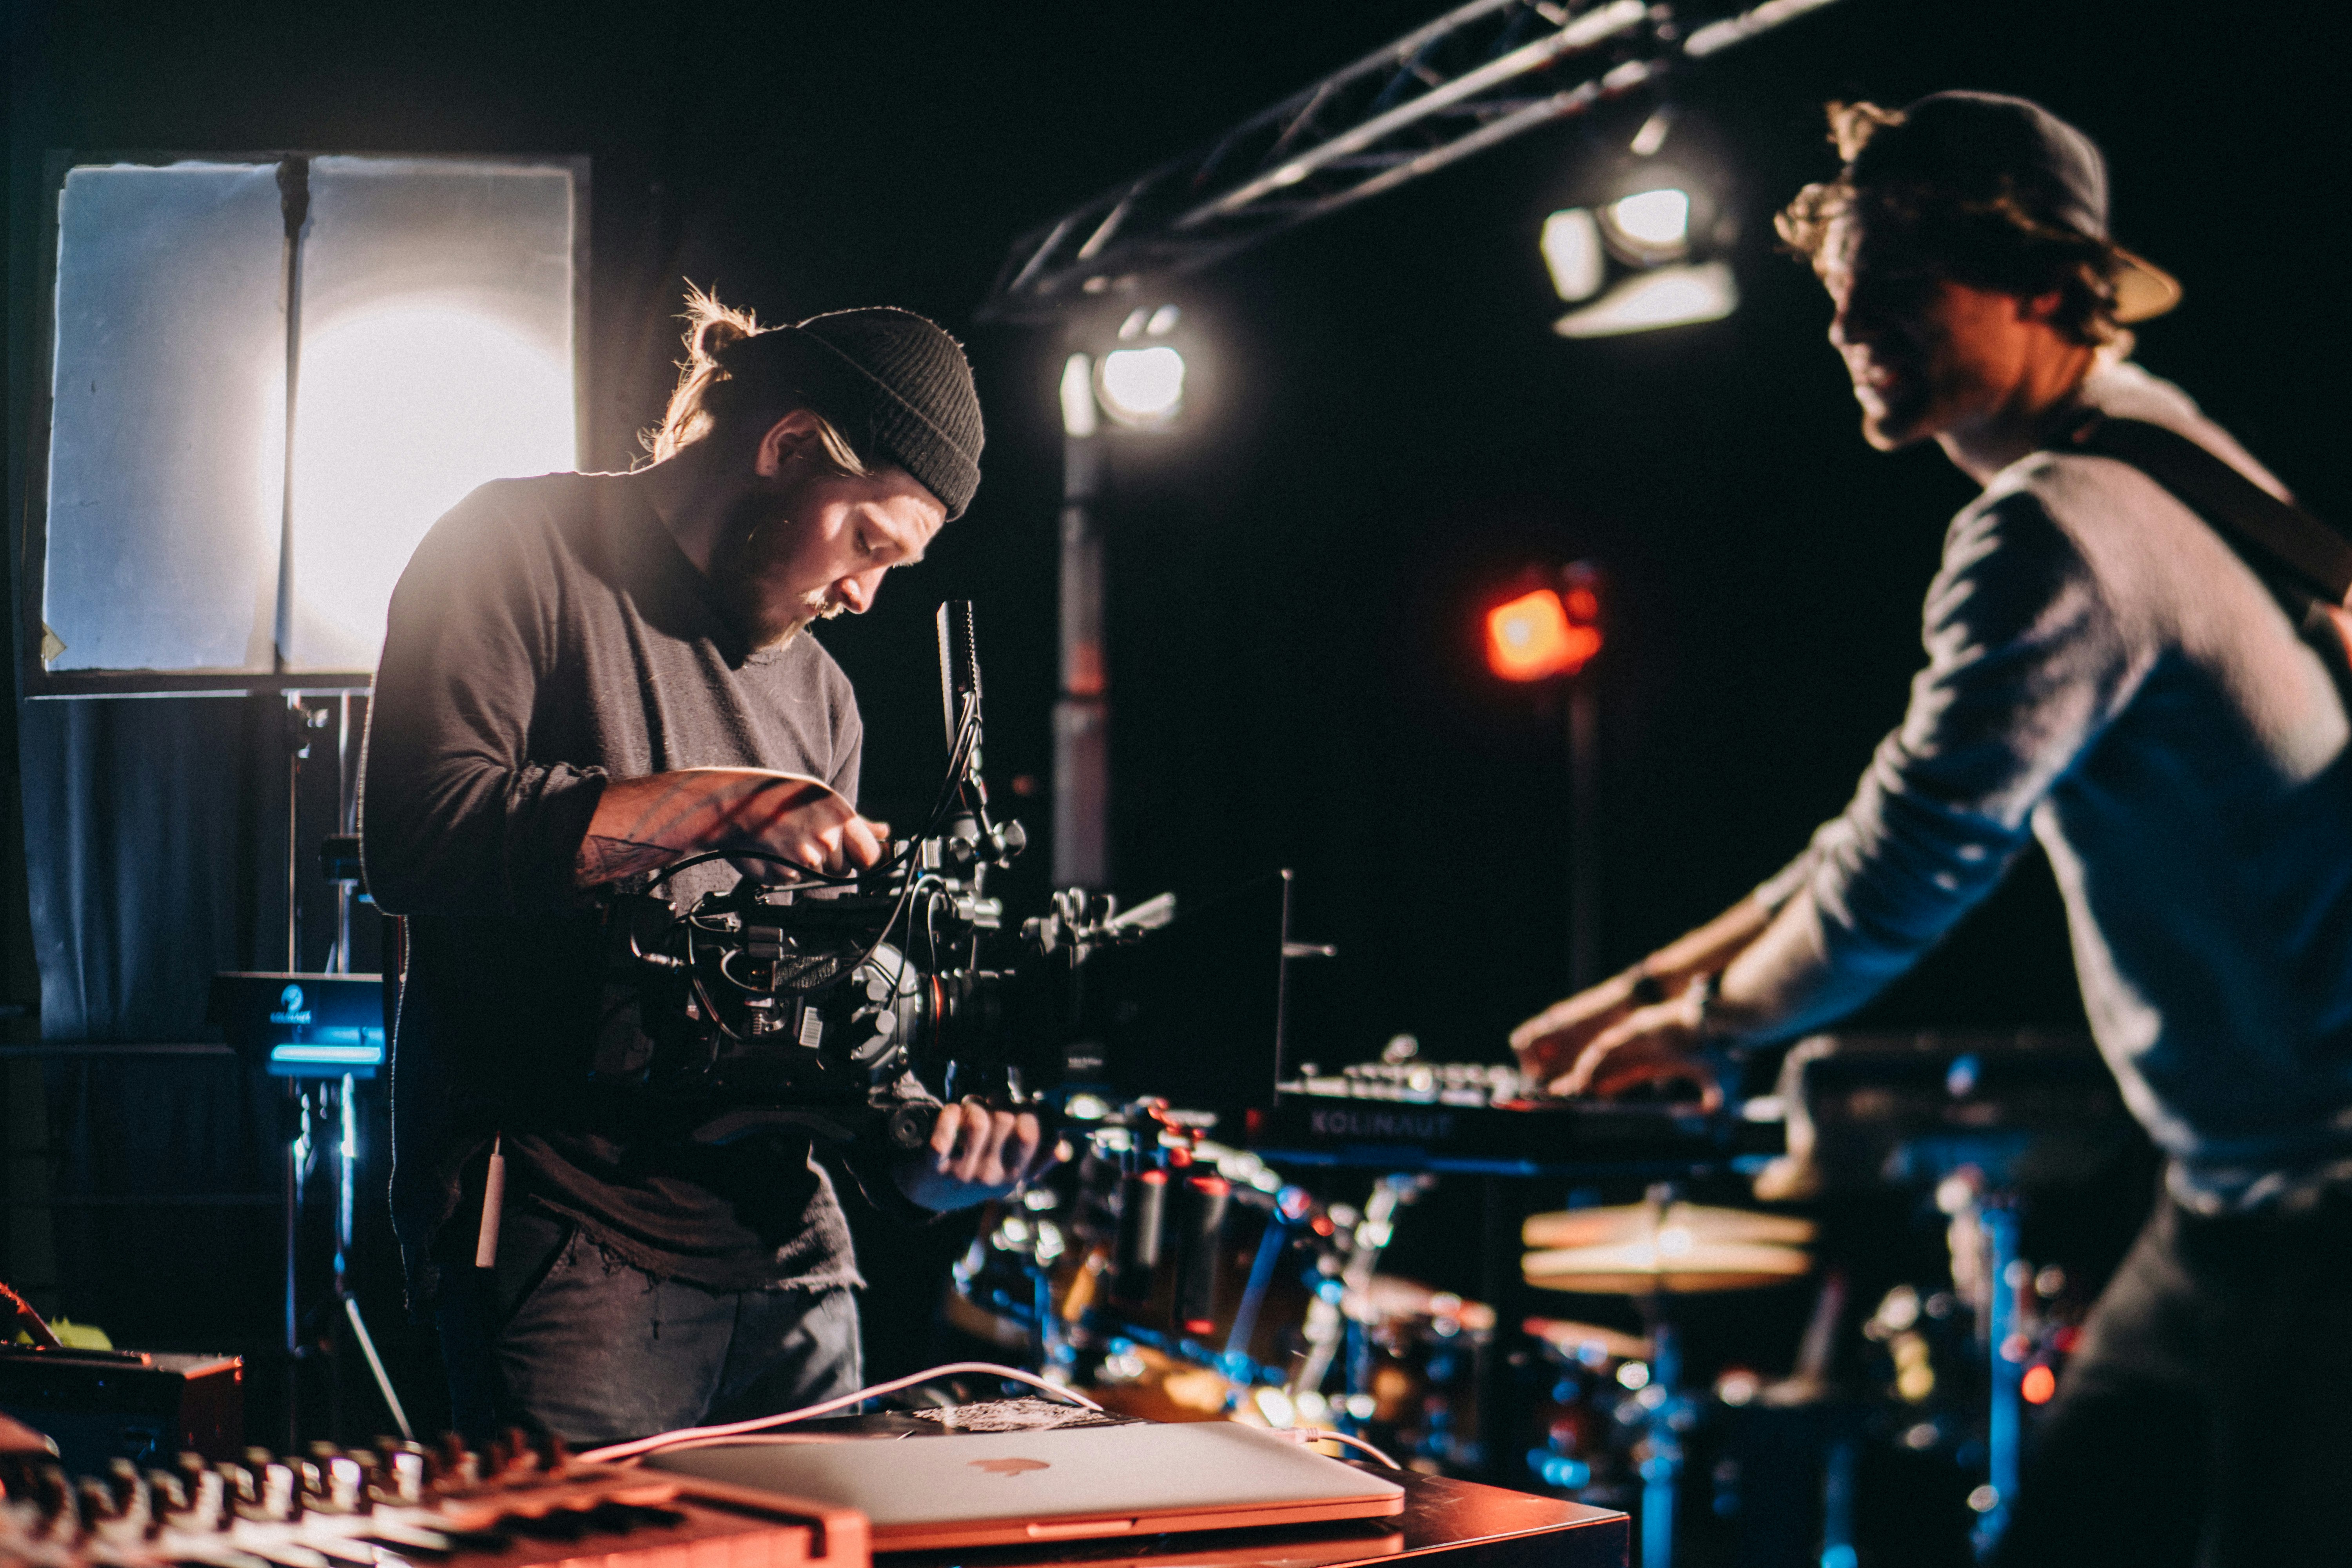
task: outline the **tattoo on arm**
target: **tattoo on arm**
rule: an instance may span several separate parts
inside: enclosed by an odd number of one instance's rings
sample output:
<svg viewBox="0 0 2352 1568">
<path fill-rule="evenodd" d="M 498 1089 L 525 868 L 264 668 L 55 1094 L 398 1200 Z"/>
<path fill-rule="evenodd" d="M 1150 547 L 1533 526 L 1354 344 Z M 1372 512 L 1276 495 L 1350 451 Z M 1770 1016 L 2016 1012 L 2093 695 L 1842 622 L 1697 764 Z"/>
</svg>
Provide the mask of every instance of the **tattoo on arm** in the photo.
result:
<svg viewBox="0 0 2352 1568">
<path fill-rule="evenodd" d="M 575 864 L 575 881 L 582 888 L 600 886 L 657 868 L 677 858 L 677 852 L 663 846 L 592 834 L 583 838 Z"/>
</svg>

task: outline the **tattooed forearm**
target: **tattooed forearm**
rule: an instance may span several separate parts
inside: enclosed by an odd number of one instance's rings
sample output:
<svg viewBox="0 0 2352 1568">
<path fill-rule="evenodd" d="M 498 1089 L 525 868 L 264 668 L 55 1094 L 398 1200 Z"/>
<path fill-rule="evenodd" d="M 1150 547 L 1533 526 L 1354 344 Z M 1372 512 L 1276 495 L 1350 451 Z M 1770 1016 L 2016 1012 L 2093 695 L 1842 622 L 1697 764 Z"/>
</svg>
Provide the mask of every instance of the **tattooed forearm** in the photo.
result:
<svg viewBox="0 0 2352 1568">
<path fill-rule="evenodd" d="M 575 884 L 583 888 L 599 886 L 658 868 L 677 858 L 677 852 L 662 846 L 591 833 L 584 837 L 575 862 Z"/>
<path fill-rule="evenodd" d="M 608 782 L 589 824 L 575 862 L 575 884 L 586 889 L 661 867 L 698 851 L 745 848 L 777 854 L 818 869 L 841 855 L 838 834 L 856 816 L 848 805 L 816 780 L 751 769 L 701 768 Z M 871 859 L 870 830 L 859 863 Z"/>
</svg>

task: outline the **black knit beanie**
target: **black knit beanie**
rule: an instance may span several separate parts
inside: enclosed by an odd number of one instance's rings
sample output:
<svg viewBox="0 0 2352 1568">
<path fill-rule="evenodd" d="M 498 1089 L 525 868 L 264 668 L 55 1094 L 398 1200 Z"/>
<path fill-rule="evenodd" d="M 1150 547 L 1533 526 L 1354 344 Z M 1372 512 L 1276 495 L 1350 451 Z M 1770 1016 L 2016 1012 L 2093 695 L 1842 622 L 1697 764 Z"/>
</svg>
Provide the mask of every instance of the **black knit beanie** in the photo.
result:
<svg viewBox="0 0 2352 1568">
<path fill-rule="evenodd" d="M 893 308 L 866 308 L 832 312 L 740 340 L 719 352 L 721 364 L 752 354 L 770 361 L 766 368 L 791 380 L 814 408 L 837 426 L 862 458 L 892 462 L 904 468 L 942 502 L 950 520 L 964 512 L 980 481 L 979 459 L 985 434 L 971 370 L 959 344 L 940 327 L 916 313 Z"/>
</svg>

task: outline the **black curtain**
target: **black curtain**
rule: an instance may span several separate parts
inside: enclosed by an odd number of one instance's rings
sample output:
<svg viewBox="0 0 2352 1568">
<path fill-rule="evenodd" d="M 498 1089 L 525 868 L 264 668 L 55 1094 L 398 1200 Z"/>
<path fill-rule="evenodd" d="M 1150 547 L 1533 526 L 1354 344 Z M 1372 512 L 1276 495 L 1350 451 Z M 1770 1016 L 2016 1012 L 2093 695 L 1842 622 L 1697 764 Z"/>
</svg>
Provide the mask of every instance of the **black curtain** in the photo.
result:
<svg viewBox="0 0 2352 1568">
<path fill-rule="evenodd" d="M 285 715 L 280 698 L 51 699 L 20 704 L 20 748 L 30 914 L 41 983 L 42 1037 L 47 1041 L 187 1042 L 218 1038 L 204 1023 L 210 975 L 221 970 L 284 966 Z"/>
</svg>

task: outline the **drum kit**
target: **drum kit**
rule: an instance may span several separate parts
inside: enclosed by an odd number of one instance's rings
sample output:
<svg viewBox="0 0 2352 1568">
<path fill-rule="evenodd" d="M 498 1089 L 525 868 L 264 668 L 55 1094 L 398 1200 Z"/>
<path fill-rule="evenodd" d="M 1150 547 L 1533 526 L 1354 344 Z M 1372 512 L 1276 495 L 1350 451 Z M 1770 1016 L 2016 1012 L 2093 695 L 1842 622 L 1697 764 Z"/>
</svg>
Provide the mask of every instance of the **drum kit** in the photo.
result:
<svg viewBox="0 0 2352 1568">
<path fill-rule="evenodd" d="M 1171 1137 L 1181 1160 L 1139 1172 L 1132 1136 L 1093 1138 L 1085 1152 L 1046 1182 L 994 1209 L 953 1271 L 946 1315 L 950 1325 L 1008 1349 L 1026 1346 L 1050 1369 L 1120 1414 L 1159 1420 L 1235 1419 L 1276 1426 L 1320 1426 L 1364 1437 L 1436 1472 L 1478 1469 L 1476 1394 L 1497 1322 L 1493 1309 L 1381 1269 L 1400 1214 L 1431 1184 L 1426 1176 L 1381 1177 L 1360 1205 L 1328 1201 L 1280 1177 L 1255 1155 L 1184 1133 Z M 1137 1236 L 1136 1210 L 1159 1208 L 1156 1236 Z"/>
<path fill-rule="evenodd" d="M 951 1325 L 1005 1349 L 1023 1349 L 1110 1409 L 1140 1418 L 1325 1427 L 1373 1442 L 1413 1467 L 1438 1473 L 1488 1474 L 1479 1415 L 1499 1352 L 1496 1309 L 1382 1268 L 1401 1220 L 1436 1180 L 1426 1174 L 1381 1174 L 1360 1205 L 1331 1200 L 1282 1176 L 1257 1156 L 1170 1126 L 1144 1151 L 1134 1130 L 1099 1134 L 1046 1182 L 993 1209 L 954 1271 L 946 1313 Z M 1569 1491 L 1633 1486 L 1645 1501 L 1644 1564 L 1668 1562 L 1672 1500 L 1694 1404 L 1680 1392 L 1672 1301 L 1680 1296 L 1783 1284 L 1808 1273 L 1812 1225 L 1801 1219 L 1684 1203 L 1662 1187 L 1640 1204 L 1538 1215 L 1525 1223 L 1524 1279 L 1534 1289 L 1632 1299 L 1646 1325 L 1641 1334 L 1552 1317 L 1525 1320 L 1526 1349 L 1556 1369 L 1529 1465 L 1538 1478 Z M 1152 1245 L 1136 1236 L 1136 1210 L 1159 1209 Z M 1178 1153 L 1163 1169 L 1137 1158 Z"/>
<path fill-rule="evenodd" d="M 1888 1297 L 1844 1354 L 1846 1279 L 1827 1268 L 1790 1373 L 1770 1380 L 1738 1368 L 1688 1377 L 1682 1332 L 1704 1297 L 1790 1287 L 1815 1274 L 1816 1224 L 1784 1212 L 1689 1202 L 1685 1185 L 1727 1163 L 1654 1112 L 1623 1135 L 1594 1110 L 1552 1121 L 1588 1144 L 1639 1157 L 1478 1163 L 1475 1148 L 1447 1145 L 1492 1121 L 1545 1121 L 1509 1085 L 1431 1086 L 1365 1076 L 1291 1093 L 1293 1129 L 1272 1116 L 1255 1151 L 1213 1142 L 1201 1120 L 1153 1107 L 1070 1130 L 1076 1155 L 1034 1188 L 992 1208 L 954 1273 L 948 1320 L 1132 1416 L 1326 1428 L 1376 1444 L 1415 1468 L 1551 1489 L 1638 1513 L 1641 1568 L 1666 1568 L 1675 1560 L 1677 1498 L 1713 1483 L 1716 1513 L 1738 1503 L 1733 1448 L 1801 1427 L 1825 1448 L 1811 1502 L 1771 1504 L 1808 1513 L 1813 1557 L 1852 1536 L 1854 1434 L 1874 1435 L 1987 1479 L 1969 1499 L 1989 1542 L 2014 1478 L 2019 1368 L 2045 1368 L 2022 1398 L 2046 1398 L 2058 1322 L 2019 1292 L 2012 1169 L 1990 1158 L 2015 1146 L 2047 1164 L 2055 1134 L 1984 1094 L 2023 1071 L 1985 1042 L 1924 1037 L 1806 1044 L 1783 1087 L 1803 1101 L 1784 1158 L 1736 1158 L 1767 1202 L 1856 1189 L 1864 1170 L 1881 1191 L 1929 1179 L 1950 1224 L 1955 1281 Z M 1492 1181 L 1558 1172 L 1630 1184 L 1661 1174 L 1640 1202 L 1573 1207 L 1526 1218 L 1517 1276 L 1487 1274 L 1483 1302 L 1420 1283 L 1390 1259 L 1401 1226 L 1426 1241 L 1446 1223 L 1423 1200 L 1457 1171 Z M 1608 1324 L 1524 1311 L 1523 1292 L 1584 1300 Z M 1682 1543 L 1691 1562 L 1708 1555 L 1697 1538 Z"/>
</svg>

